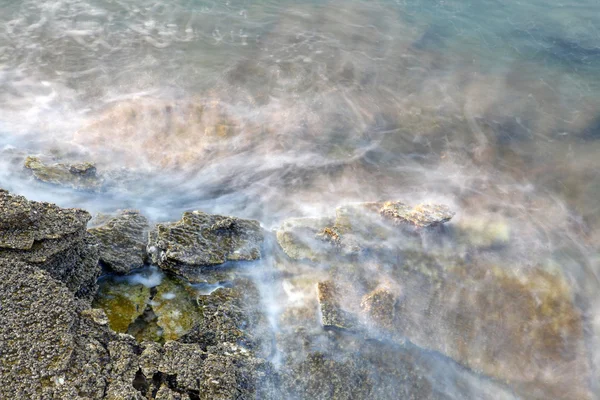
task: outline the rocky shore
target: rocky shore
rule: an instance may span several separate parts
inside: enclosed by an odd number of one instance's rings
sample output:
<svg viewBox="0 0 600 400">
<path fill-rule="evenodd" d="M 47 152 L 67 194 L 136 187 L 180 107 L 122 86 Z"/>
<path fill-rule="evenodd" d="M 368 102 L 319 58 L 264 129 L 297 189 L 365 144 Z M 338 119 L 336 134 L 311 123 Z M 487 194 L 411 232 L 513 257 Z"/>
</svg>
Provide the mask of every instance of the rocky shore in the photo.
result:
<svg viewBox="0 0 600 400">
<path fill-rule="evenodd" d="M 585 345 L 586 322 L 569 285 L 559 271 L 545 265 L 504 265 L 486 255 L 485 248 L 504 245 L 510 238 L 510 229 L 501 222 L 444 225 L 455 215 L 447 206 L 427 204 L 412 206 L 399 202 L 364 203 L 339 206 L 334 216 L 285 220 L 276 232 L 265 231 L 257 221 L 190 211 L 177 222 L 154 224 L 137 211 L 127 210 L 112 216 L 97 216 L 89 227 L 90 215 L 82 210 L 66 209 L 0 191 L 0 387 L 0 398 L 57 399 L 443 399 L 466 398 L 491 399 L 593 399 L 590 387 L 591 369 Z M 56 176 L 75 176 L 78 184 L 94 179 L 89 165 L 75 170 L 57 164 Z M 37 160 L 30 160 L 32 172 L 36 173 Z M 475 234 L 477 241 L 464 241 Z"/>
</svg>

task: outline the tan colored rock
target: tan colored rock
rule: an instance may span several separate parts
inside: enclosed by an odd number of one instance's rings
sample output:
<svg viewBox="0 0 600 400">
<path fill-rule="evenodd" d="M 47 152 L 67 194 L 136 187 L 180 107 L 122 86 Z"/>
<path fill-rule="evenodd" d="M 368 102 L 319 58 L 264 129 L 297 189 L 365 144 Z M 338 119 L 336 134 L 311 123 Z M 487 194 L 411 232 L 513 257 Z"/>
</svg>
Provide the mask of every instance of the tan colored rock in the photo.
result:
<svg viewBox="0 0 600 400">
<path fill-rule="evenodd" d="M 60 186 L 81 190 L 88 190 L 95 191 L 100 189 L 103 183 L 103 179 L 97 175 L 95 164 L 89 162 L 68 164 L 59 163 L 49 164 L 36 157 L 30 156 L 25 159 L 24 167 L 32 172 L 33 176 L 40 181 Z"/>
<path fill-rule="evenodd" d="M 446 205 L 424 204 L 412 207 L 398 201 L 347 204 L 336 209 L 336 216 L 334 220 L 327 218 L 297 218 L 285 220 L 276 233 L 278 242 L 286 254 L 291 258 L 297 260 L 322 261 L 334 255 L 354 256 L 368 250 L 380 250 L 397 246 L 399 234 L 405 230 L 410 231 L 426 229 L 445 223 L 453 217 L 454 213 Z M 402 242 L 406 243 L 409 238 L 402 238 Z"/>
<path fill-rule="evenodd" d="M 478 372 L 508 383 L 520 393 L 528 397 L 537 390 L 542 398 L 565 399 L 589 399 L 591 395 L 589 388 L 590 368 L 585 341 L 583 316 L 575 303 L 574 293 L 563 276 L 540 267 L 504 267 L 476 260 L 466 262 L 457 258 L 437 258 L 421 253 L 404 253 L 402 264 L 396 265 L 393 269 L 365 270 L 362 275 L 354 270 L 365 268 L 363 264 L 350 265 L 332 270 L 334 280 L 319 284 L 318 292 L 323 325 L 339 327 L 376 336 L 383 335 L 401 343 L 406 339 L 421 347 L 437 351 Z M 377 278 L 386 274 L 401 286 L 401 294 L 377 283 Z"/>
</svg>

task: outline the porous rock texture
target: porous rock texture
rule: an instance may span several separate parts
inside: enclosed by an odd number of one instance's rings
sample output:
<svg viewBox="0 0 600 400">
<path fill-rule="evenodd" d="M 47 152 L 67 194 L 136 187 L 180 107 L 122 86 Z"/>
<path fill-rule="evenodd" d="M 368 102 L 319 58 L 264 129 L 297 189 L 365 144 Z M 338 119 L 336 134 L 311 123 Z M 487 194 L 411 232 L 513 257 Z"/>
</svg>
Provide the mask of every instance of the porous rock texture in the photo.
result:
<svg viewBox="0 0 600 400">
<path fill-rule="evenodd" d="M 184 212 L 181 221 L 168 224 L 158 224 L 155 229 L 150 232 L 148 250 L 153 262 L 162 268 L 182 275 L 193 281 L 194 275 L 209 267 L 225 263 L 227 261 L 247 261 L 260 259 L 261 253 L 261 247 L 263 240 L 263 233 L 258 221 L 208 214 L 200 211 Z"/>
<path fill-rule="evenodd" d="M 214 327 L 215 340 L 210 343 L 182 343 L 176 342 L 139 344 L 131 335 L 117 333 L 109 328 L 109 320 L 103 310 L 90 308 L 90 293 L 95 293 L 95 280 L 100 271 L 94 240 L 88 238 L 85 227 L 90 215 L 83 211 L 62 209 L 47 203 L 28 202 L 25 198 L 0 191 L 0 353 L 1 398 L 54 399 L 202 399 L 267 398 L 257 394 L 261 390 L 271 391 L 268 382 L 272 380 L 269 363 L 256 355 L 254 349 L 226 342 L 227 332 L 219 332 L 219 325 Z"/>
<path fill-rule="evenodd" d="M 109 219 L 105 223 L 87 230 L 97 239 L 99 246 L 99 255 L 100 259 L 111 271 L 123 274 L 127 274 L 133 269 L 143 267 L 146 259 L 146 248 L 149 226 L 148 219 L 137 211 L 133 210 L 126 210 L 121 212 L 117 215 Z"/>
</svg>

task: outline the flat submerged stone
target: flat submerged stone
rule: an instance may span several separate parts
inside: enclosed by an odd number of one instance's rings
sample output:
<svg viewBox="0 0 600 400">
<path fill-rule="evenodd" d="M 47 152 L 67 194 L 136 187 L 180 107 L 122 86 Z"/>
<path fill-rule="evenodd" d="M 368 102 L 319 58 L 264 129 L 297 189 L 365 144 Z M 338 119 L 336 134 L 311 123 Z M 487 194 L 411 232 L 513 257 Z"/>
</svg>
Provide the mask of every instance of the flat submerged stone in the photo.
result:
<svg viewBox="0 0 600 400">
<path fill-rule="evenodd" d="M 24 167 L 32 173 L 34 177 L 40 181 L 47 183 L 79 190 L 84 190 L 95 191 L 100 190 L 103 184 L 103 179 L 97 175 L 96 167 L 93 163 L 87 162 L 67 164 L 63 163 L 45 163 L 38 157 L 30 156 L 25 159 Z"/>
<path fill-rule="evenodd" d="M 568 282 L 561 273 L 541 265 L 526 265 L 512 261 L 504 263 L 489 254 L 490 248 L 511 246 L 510 228 L 497 217 L 475 226 L 463 224 L 443 230 L 435 229 L 436 225 L 446 223 L 455 214 L 442 205 L 423 205 L 412 207 L 400 202 L 352 203 L 337 208 L 335 220 L 327 226 L 314 224 L 318 219 L 285 221 L 278 233 L 278 242 L 291 259 L 316 261 L 315 270 L 325 269 L 326 276 L 317 277 L 315 295 L 319 309 L 318 319 L 323 327 L 372 339 L 385 339 L 400 345 L 407 340 L 422 348 L 437 351 L 473 371 L 507 383 L 520 394 L 528 396 L 538 392 L 541 397 L 557 399 L 589 399 L 591 395 L 588 384 L 591 372 L 585 344 L 584 319 Z M 482 240 L 476 240 L 480 233 L 487 234 Z M 470 222 L 478 216 L 469 216 Z"/>
<path fill-rule="evenodd" d="M 276 232 L 277 241 L 286 254 L 291 258 L 297 260 L 322 261 L 334 254 L 352 256 L 360 253 L 366 249 L 380 249 L 387 248 L 400 232 L 428 229 L 447 222 L 455 215 L 446 205 L 424 204 L 413 207 L 399 201 L 389 201 L 387 202 L 375 202 L 357 203 L 340 206 L 336 210 L 336 215 L 334 219 L 324 218 L 297 218 L 285 220 Z"/>
</svg>

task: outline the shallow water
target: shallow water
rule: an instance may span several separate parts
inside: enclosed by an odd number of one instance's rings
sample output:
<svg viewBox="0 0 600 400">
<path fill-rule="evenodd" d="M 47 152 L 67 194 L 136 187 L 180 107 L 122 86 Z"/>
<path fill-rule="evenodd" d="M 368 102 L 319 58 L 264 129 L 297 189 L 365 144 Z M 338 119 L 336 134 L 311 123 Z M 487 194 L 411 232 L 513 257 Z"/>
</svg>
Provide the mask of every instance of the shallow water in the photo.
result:
<svg viewBox="0 0 600 400">
<path fill-rule="evenodd" d="M 588 358 L 594 367 L 591 380 L 598 381 L 600 324 L 599 277 L 600 215 L 600 5 L 594 0 L 571 0 L 553 4 L 540 0 L 499 2 L 490 0 L 388 1 L 125 1 L 67 0 L 45 2 L 0 0 L 0 187 L 37 199 L 99 212 L 135 207 L 156 221 L 179 219 L 182 211 L 192 209 L 259 219 L 267 230 L 278 226 L 285 217 L 330 215 L 336 206 L 347 202 L 399 199 L 415 204 L 424 201 L 444 202 L 457 212 L 453 224 L 475 217 L 502 219 L 510 228 L 510 245 L 491 254 L 516 265 L 553 264 L 565 273 L 586 318 Z M 80 192 L 36 182 L 22 167 L 23 156 L 37 154 L 63 161 L 92 160 L 108 182 L 104 192 Z M 278 292 L 264 284 L 265 308 L 281 297 L 292 303 L 303 300 L 291 283 L 280 283 Z M 449 393 L 453 391 L 451 378 L 442 374 L 429 376 Z M 279 305 L 270 312 L 280 314 Z"/>
</svg>

